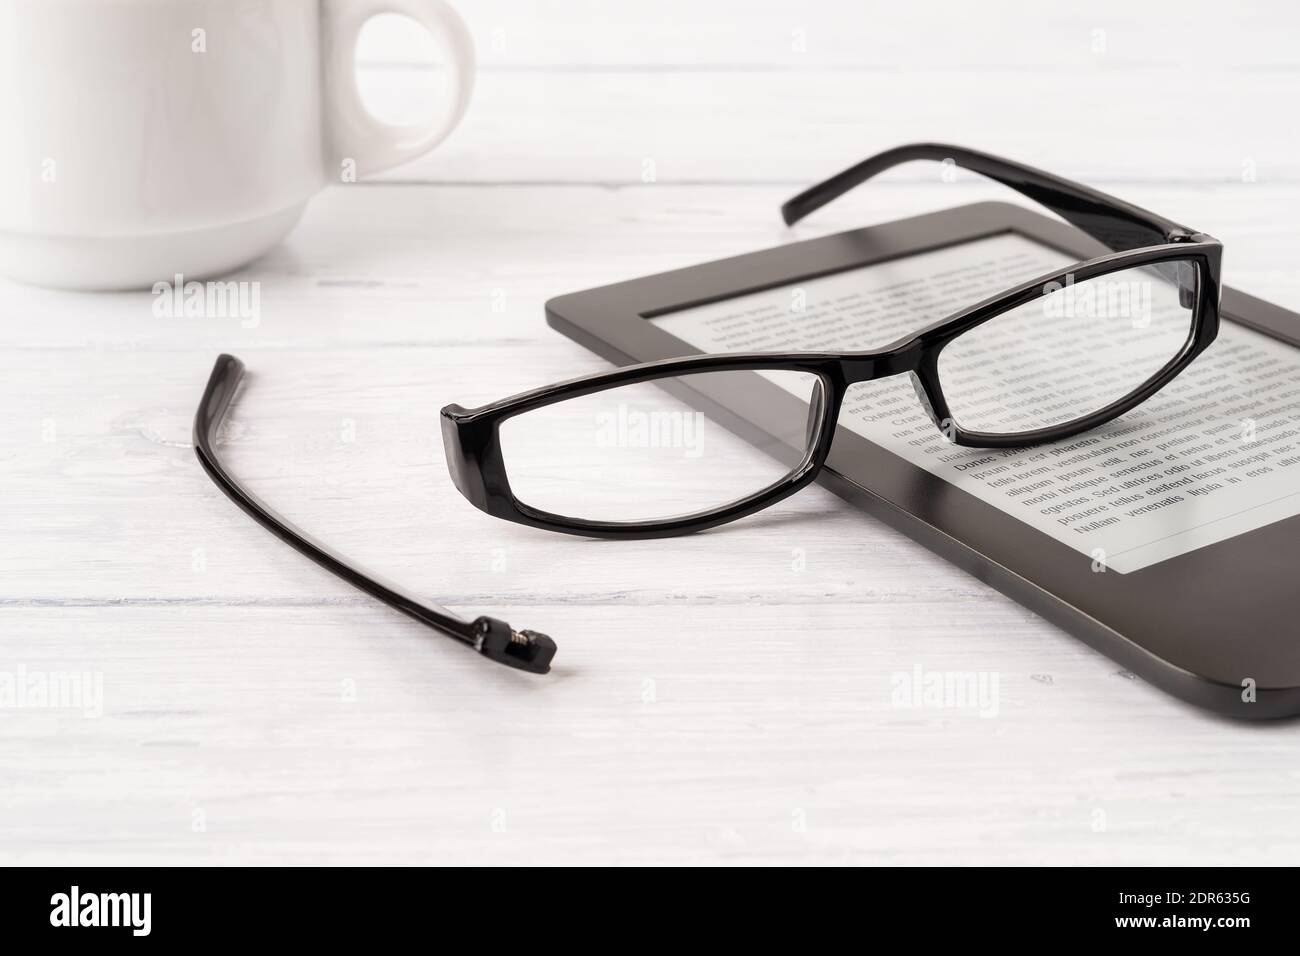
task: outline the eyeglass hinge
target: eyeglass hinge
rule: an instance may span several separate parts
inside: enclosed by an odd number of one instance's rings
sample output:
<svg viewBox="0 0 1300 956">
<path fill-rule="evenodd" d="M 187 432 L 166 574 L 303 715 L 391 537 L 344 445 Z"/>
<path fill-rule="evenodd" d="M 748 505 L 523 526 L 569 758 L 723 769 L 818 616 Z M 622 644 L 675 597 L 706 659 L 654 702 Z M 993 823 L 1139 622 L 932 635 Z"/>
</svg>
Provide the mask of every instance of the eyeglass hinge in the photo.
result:
<svg viewBox="0 0 1300 956">
<path fill-rule="evenodd" d="M 515 631 L 508 623 L 483 615 L 474 621 L 475 647 L 484 656 L 511 667 L 539 674 L 547 673 L 557 648 L 555 642 L 549 636 L 531 630 Z"/>
</svg>

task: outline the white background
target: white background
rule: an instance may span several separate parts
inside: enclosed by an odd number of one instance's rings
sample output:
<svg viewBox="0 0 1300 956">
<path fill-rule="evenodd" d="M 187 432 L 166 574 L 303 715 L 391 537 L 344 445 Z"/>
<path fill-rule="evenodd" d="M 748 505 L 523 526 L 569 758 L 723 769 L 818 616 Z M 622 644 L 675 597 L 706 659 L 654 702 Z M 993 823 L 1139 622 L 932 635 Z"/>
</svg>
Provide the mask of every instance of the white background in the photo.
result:
<svg viewBox="0 0 1300 956">
<path fill-rule="evenodd" d="M 912 165 L 844 199 L 792 232 L 781 227 L 776 207 L 797 190 L 879 149 L 922 138 L 968 144 L 1072 176 L 1223 238 L 1228 284 L 1299 309 L 1300 21 L 1290 3 L 1100 2 L 1053 9 L 1035 3 L 475 2 L 463 2 L 483 64 L 466 123 L 438 152 L 370 182 L 329 188 L 287 243 L 238 276 L 261 282 L 261 325 L 243 330 L 236 319 L 155 319 L 148 293 L 101 296 L 0 288 L 0 669 L 102 671 L 105 714 L 0 709 L 0 860 L 7 862 L 540 862 L 1293 863 L 1300 860 L 1300 745 L 1293 725 L 1239 725 L 1195 710 L 1125 674 L 1111 661 L 818 488 L 722 532 L 655 543 L 596 542 L 535 532 L 482 516 L 454 492 L 443 464 L 436 412 L 603 367 L 603 363 L 543 325 L 542 301 L 555 294 L 1001 194 L 968 178 L 944 184 L 933 166 Z M 240 354 L 253 373 L 234 415 L 232 461 L 258 492 L 323 539 L 433 600 L 552 633 L 561 647 L 554 673 L 541 679 L 495 667 L 350 589 L 270 537 L 224 499 L 194 462 L 189 418 L 218 351 Z M 387 25 L 370 32 L 361 52 L 365 88 L 390 115 L 415 115 L 439 79 L 417 34 Z M 891 674 L 926 669 L 998 674 L 998 716 L 891 704 Z"/>
</svg>

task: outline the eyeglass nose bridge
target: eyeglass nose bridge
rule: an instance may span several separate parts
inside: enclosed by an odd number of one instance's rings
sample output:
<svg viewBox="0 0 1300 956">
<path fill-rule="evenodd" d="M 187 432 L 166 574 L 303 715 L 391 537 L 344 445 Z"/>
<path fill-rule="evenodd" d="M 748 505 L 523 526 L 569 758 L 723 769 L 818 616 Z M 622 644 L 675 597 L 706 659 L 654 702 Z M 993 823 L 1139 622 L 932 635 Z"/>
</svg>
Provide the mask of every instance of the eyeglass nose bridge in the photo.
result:
<svg viewBox="0 0 1300 956">
<path fill-rule="evenodd" d="M 951 429 L 945 426 L 945 420 L 941 419 L 931 400 L 930 395 L 916 371 L 910 369 L 907 374 L 920 405 L 933 425 L 948 438 Z"/>
<path fill-rule="evenodd" d="M 922 365 L 924 352 L 920 338 L 912 338 L 877 351 L 860 353 L 843 359 L 841 364 L 846 386 L 906 373 L 915 373 Z"/>
<path fill-rule="evenodd" d="M 936 408 L 930 390 L 925 383 L 925 371 L 933 366 L 933 356 L 927 352 L 923 340 L 918 336 L 876 352 L 864 353 L 845 360 L 842 364 L 845 386 L 874 381 L 896 375 L 907 375 L 918 400 L 926 415 L 937 429 L 949 436 L 952 429 L 941 410 Z"/>
</svg>

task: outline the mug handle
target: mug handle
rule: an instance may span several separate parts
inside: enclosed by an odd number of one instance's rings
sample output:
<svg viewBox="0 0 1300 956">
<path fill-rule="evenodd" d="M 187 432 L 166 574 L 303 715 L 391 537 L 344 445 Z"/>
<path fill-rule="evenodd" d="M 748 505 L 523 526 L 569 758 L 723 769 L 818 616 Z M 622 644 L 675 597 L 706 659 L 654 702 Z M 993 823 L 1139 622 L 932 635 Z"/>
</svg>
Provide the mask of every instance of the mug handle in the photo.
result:
<svg viewBox="0 0 1300 956">
<path fill-rule="evenodd" d="M 357 176 L 379 172 L 414 158 L 434 148 L 457 126 L 467 107 L 474 82 L 475 56 L 472 38 L 462 18 L 443 0 L 326 0 L 322 5 L 322 31 L 327 133 L 337 163 L 353 160 Z M 410 17 L 439 39 L 451 58 L 456 85 L 451 107 L 441 119 L 428 124 L 394 125 L 375 118 L 365 107 L 358 88 L 354 59 L 356 43 L 363 25 L 372 17 L 386 12 Z"/>
</svg>

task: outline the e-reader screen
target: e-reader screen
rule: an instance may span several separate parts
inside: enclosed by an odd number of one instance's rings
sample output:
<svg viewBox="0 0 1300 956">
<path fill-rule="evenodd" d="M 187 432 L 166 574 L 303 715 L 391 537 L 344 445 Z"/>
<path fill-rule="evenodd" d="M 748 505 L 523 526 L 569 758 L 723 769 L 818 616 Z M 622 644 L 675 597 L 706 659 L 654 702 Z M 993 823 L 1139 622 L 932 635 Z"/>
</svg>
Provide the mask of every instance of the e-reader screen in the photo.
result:
<svg viewBox="0 0 1300 956">
<path fill-rule="evenodd" d="M 968 449 L 948 443 L 924 412 L 906 375 L 855 385 L 844 402 L 839 424 L 1119 573 L 1129 573 L 1299 514 L 1300 434 L 1291 414 L 1300 399 L 1300 350 L 1227 321 L 1215 343 L 1157 395 L 1111 424 L 1065 441 L 1023 449 Z M 1014 231 L 1003 233 L 648 317 L 647 321 L 703 352 L 876 349 L 1023 281 L 1069 265 L 1078 259 Z M 1044 321 L 1030 344 L 1015 326 L 987 328 L 985 345 L 1013 354 L 1029 348 L 1077 347 L 1082 323 Z M 1096 334 L 1085 343 L 1091 365 L 1121 371 L 1144 358 L 1127 337 Z M 1132 322 L 1158 325 L 1167 302 L 1135 285 L 1122 304 Z M 1105 302 L 1075 303 L 1065 295 L 1063 308 L 1106 308 Z M 1085 374 L 1057 389 L 1091 388 Z M 1076 336 L 1076 342 L 1053 341 L 1053 336 Z"/>
</svg>

